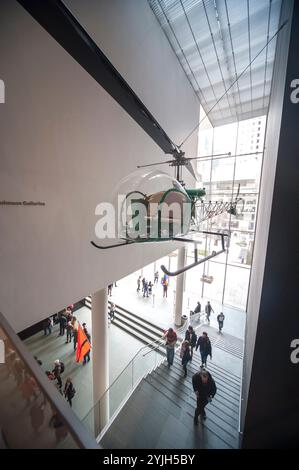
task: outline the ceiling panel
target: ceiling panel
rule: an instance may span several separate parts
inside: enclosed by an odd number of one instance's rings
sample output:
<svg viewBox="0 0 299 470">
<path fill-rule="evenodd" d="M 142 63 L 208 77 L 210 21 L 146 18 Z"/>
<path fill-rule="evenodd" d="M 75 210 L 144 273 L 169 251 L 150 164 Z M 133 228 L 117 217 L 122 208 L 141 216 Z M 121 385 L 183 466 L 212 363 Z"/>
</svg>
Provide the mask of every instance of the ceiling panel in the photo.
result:
<svg viewBox="0 0 299 470">
<path fill-rule="evenodd" d="M 148 0 L 151 7 L 168 39 L 201 103 L 211 122 L 214 126 L 258 116 L 267 113 L 275 53 L 276 37 L 265 47 L 269 40 L 276 32 L 279 26 L 281 0 Z M 247 66 L 246 72 L 236 81 Z"/>
</svg>

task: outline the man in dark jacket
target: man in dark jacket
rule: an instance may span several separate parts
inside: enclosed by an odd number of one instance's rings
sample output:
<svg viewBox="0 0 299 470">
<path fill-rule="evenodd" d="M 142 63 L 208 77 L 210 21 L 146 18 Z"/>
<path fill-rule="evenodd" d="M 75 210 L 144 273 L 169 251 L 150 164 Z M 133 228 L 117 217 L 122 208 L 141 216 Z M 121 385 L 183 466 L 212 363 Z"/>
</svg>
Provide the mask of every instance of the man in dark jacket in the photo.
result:
<svg viewBox="0 0 299 470">
<path fill-rule="evenodd" d="M 197 336 L 192 326 L 189 326 L 185 334 L 185 340 L 189 342 L 190 346 L 190 352 L 191 358 L 190 360 L 192 361 L 193 354 L 193 350 L 196 346 L 197 340 Z"/>
<path fill-rule="evenodd" d="M 194 391 L 196 395 L 197 401 L 197 406 L 195 411 L 194 420 L 194 424 L 198 426 L 198 418 L 200 414 L 202 420 L 206 419 L 205 407 L 208 403 L 212 401 L 212 399 L 215 395 L 217 390 L 215 382 L 209 372 L 205 370 L 201 370 L 201 371 L 193 375 L 192 379 L 192 383 Z"/>
<path fill-rule="evenodd" d="M 60 313 L 59 312 L 58 319 L 60 327 L 60 331 L 59 336 L 64 336 L 65 332 L 65 329 L 67 324 L 67 320 L 64 314 Z"/>
<path fill-rule="evenodd" d="M 210 340 L 207 333 L 203 331 L 202 335 L 198 338 L 196 346 L 196 352 L 199 347 L 200 351 L 202 364 L 201 367 L 202 367 L 206 366 L 207 362 L 207 358 L 209 355 L 212 360 L 212 349 Z"/>
</svg>

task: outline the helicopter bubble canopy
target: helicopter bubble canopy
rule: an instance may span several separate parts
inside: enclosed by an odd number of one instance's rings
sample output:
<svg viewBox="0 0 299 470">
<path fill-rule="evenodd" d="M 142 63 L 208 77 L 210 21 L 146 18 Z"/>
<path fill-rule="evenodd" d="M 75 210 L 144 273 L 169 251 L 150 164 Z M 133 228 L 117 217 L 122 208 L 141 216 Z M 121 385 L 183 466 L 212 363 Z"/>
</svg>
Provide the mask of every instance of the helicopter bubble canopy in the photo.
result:
<svg viewBox="0 0 299 470">
<path fill-rule="evenodd" d="M 119 216 L 119 233 L 121 237 L 138 242 L 139 241 L 156 241 L 170 239 L 176 236 L 186 234 L 189 230 L 191 219 L 191 200 L 182 185 L 168 174 L 158 170 L 139 169 L 121 180 L 117 187 L 117 191 L 115 197 L 115 204 L 117 204 Z"/>
</svg>

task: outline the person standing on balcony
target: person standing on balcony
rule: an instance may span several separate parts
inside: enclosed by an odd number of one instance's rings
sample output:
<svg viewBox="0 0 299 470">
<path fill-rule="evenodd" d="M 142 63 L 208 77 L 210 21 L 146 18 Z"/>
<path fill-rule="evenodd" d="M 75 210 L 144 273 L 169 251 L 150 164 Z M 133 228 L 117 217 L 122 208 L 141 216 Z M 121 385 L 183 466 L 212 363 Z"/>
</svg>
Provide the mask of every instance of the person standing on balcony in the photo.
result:
<svg viewBox="0 0 299 470">
<path fill-rule="evenodd" d="M 209 355 L 212 360 L 212 349 L 210 340 L 207 333 L 203 332 L 201 336 L 198 338 L 196 346 L 196 352 L 199 347 L 200 351 L 201 357 L 201 363 L 202 361 L 201 367 L 203 367 L 207 365 L 207 358 Z"/>
<path fill-rule="evenodd" d="M 197 406 L 195 411 L 194 420 L 194 424 L 198 426 L 198 417 L 201 416 L 201 420 L 206 420 L 205 406 L 212 401 L 212 399 L 215 395 L 217 391 L 216 385 L 214 380 L 209 372 L 205 370 L 202 370 L 193 375 L 192 379 L 192 383 L 194 391 L 196 396 L 197 402 Z"/>
<path fill-rule="evenodd" d="M 169 367 L 173 364 L 175 348 L 177 341 L 177 335 L 173 328 L 169 328 L 167 332 L 166 332 L 164 336 L 166 343 L 166 348 L 168 367 Z"/>
<path fill-rule="evenodd" d="M 212 311 L 214 314 L 214 311 L 209 301 L 208 301 L 205 307 L 206 318 L 209 323 L 210 323 L 210 317 Z"/>
</svg>

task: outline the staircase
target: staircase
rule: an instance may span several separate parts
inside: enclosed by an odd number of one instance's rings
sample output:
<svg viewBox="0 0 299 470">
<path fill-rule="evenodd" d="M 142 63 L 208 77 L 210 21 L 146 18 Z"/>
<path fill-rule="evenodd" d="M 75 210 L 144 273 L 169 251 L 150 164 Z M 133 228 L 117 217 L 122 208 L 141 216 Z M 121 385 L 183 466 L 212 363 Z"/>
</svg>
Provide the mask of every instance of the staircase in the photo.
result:
<svg viewBox="0 0 299 470">
<path fill-rule="evenodd" d="M 198 353 L 194 353 L 193 361 L 188 364 L 188 376 L 184 379 L 180 359 L 177 354 L 173 365 L 169 370 L 165 361 L 142 380 L 104 435 L 100 442 L 104 448 L 115 449 L 135 449 L 139 448 L 158 449 L 166 448 L 171 449 L 227 449 L 238 448 L 239 437 L 238 432 L 240 393 L 241 381 L 239 377 L 210 362 L 207 366 L 217 385 L 217 392 L 211 404 L 206 407 L 207 417 L 205 423 L 194 426 L 193 419 L 196 402 L 192 386 L 192 375 L 199 370 L 200 363 Z"/>
<path fill-rule="evenodd" d="M 118 305 L 116 305 L 116 310 L 115 317 L 112 323 L 117 326 L 129 334 L 133 336 L 145 344 L 148 344 L 152 342 L 156 341 L 161 338 L 164 333 L 164 330 L 158 326 L 152 323 L 125 309 Z M 86 307 L 91 308 L 91 298 L 86 296 L 85 303 Z"/>
</svg>

